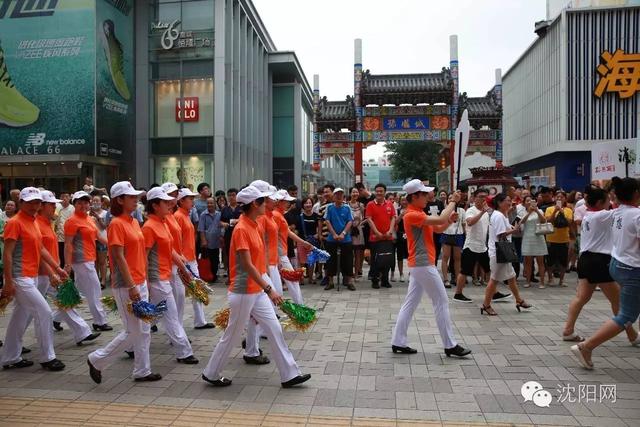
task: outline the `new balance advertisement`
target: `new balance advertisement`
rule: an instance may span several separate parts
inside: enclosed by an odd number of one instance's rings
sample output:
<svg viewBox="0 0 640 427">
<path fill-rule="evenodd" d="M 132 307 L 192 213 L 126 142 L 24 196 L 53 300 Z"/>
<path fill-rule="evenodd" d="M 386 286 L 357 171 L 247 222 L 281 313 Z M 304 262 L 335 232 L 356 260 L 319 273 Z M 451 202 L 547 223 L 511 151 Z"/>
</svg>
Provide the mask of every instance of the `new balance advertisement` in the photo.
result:
<svg viewBox="0 0 640 427">
<path fill-rule="evenodd" d="M 94 108 L 95 70 L 95 0 L 0 0 L 0 156 L 56 154 L 95 154 Z"/>
<path fill-rule="evenodd" d="M 134 139 L 134 115 L 133 82 L 134 76 L 133 41 L 133 0 L 97 0 L 96 7 L 96 96 L 97 156 L 121 159 L 125 144 Z"/>
</svg>

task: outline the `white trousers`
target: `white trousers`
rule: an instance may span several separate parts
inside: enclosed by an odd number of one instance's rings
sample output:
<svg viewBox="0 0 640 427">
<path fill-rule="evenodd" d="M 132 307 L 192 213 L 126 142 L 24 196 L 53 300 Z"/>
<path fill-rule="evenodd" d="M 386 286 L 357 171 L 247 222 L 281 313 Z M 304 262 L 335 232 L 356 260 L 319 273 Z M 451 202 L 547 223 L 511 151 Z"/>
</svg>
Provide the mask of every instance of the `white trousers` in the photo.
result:
<svg viewBox="0 0 640 427">
<path fill-rule="evenodd" d="M 299 282 L 293 282 L 283 279 L 288 288 L 292 301 L 297 304 L 301 305 L 303 304 L 303 300 Z M 288 269 L 293 270 L 293 267 L 288 257 L 286 255 L 279 257 L 280 263 L 280 267 L 283 269 Z"/>
<path fill-rule="evenodd" d="M 75 309 L 63 310 L 56 309 L 53 313 L 53 321 L 58 322 L 65 322 L 70 328 L 74 336 L 74 340 L 78 342 L 89 336 L 91 334 L 91 330 L 86 322 L 78 313 Z M 49 294 L 52 298 L 56 298 L 56 292 L 54 288 L 50 286 L 50 280 L 48 276 L 37 276 L 37 286 L 42 295 L 45 296 Z M 31 322 L 31 316 L 28 321 Z"/>
<path fill-rule="evenodd" d="M 95 267 L 95 262 L 86 262 L 84 263 L 74 263 L 72 266 L 75 276 L 75 285 L 85 298 L 93 318 L 93 323 L 97 325 L 102 325 L 107 323 L 107 315 L 100 300 L 102 293 L 98 276 Z"/>
<path fill-rule="evenodd" d="M 149 349 L 150 343 L 150 325 L 136 317 L 128 311 L 127 305 L 130 300 L 127 288 L 112 288 L 113 297 L 116 301 L 118 309 L 124 328 L 106 347 L 100 348 L 89 354 L 88 359 L 96 369 L 101 370 L 105 369 L 116 360 L 122 357 L 124 352 L 132 348 L 135 353 L 133 375 L 134 378 L 140 378 L 151 374 Z M 148 301 L 148 291 L 146 282 L 144 282 L 137 287 L 142 300 Z"/>
<path fill-rule="evenodd" d="M 166 333 L 172 344 L 177 358 L 185 358 L 194 354 L 182 324 L 178 319 L 178 313 L 170 281 L 157 281 L 149 283 L 150 300 L 153 304 L 157 304 L 162 301 L 166 301 L 167 309 L 160 321 Z"/>
<path fill-rule="evenodd" d="M 199 327 L 205 325 L 207 322 L 205 316 L 204 309 L 204 305 L 200 302 L 191 298 L 194 315 L 194 327 Z M 197 259 L 186 263 L 194 274 L 199 276 L 199 272 L 197 263 Z M 184 291 L 185 293 L 184 286 L 178 276 L 178 278 L 182 287 L 182 315 L 184 312 L 184 298 L 185 300 Z M 177 298 L 175 303 L 178 303 Z M 183 315 L 179 317 L 182 319 Z"/>
<path fill-rule="evenodd" d="M 266 335 L 261 326 L 254 319 L 250 317 L 247 326 L 247 331 L 245 355 L 251 357 L 255 357 L 260 355 L 260 337 Z M 273 275 L 264 274 L 262 277 L 266 282 L 277 290 L 278 286 L 273 281 Z M 274 270 L 278 281 L 280 278 L 277 266 L 269 266 L 269 274 L 271 274 Z M 282 295 L 282 285 L 280 281 L 279 289 L 280 288 L 278 292 Z"/>
<path fill-rule="evenodd" d="M 408 346 L 407 335 L 408 328 L 415 311 L 421 300 L 424 293 L 426 292 L 431 300 L 435 315 L 437 324 L 442 341 L 445 348 L 450 348 L 455 347 L 457 343 L 453 335 L 453 329 L 450 317 L 449 308 L 449 301 L 442 280 L 435 266 L 427 266 L 423 267 L 409 267 L 409 285 L 407 295 L 398 315 L 392 338 L 392 345 L 403 347 Z"/>
<path fill-rule="evenodd" d="M 40 349 L 40 363 L 51 361 L 56 358 L 53 345 L 52 311 L 36 285 L 36 278 L 30 277 L 14 277 L 13 281 L 15 288 L 15 306 L 8 323 L 0 364 L 5 365 L 16 363 L 22 360 L 21 356 L 23 336 L 31 316 L 35 319 L 36 335 Z"/>
<path fill-rule="evenodd" d="M 172 275 L 171 279 L 172 291 L 176 305 L 177 311 L 178 320 L 182 326 L 183 324 L 184 307 L 185 299 L 185 287 L 178 273 L 178 268 L 175 264 L 172 267 Z"/>
<path fill-rule="evenodd" d="M 271 350 L 271 356 L 275 362 L 280 374 L 281 382 L 285 382 L 299 375 L 300 371 L 284 339 L 282 328 L 276 317 L 272 302 L 264 292 L 249 294 L 228 293 L 228 298 L 230 310 L 229 324 L 215 348 L 203 373 L 208 378 L 213 380 L 220 379 L 222 371 L 227 363 L 232 349 L 240 343 L 242 332 L 252 316 L 261 326 L 268 339 Z"/>
<path fill-rule="evenodd" d="M 283 295 L 282 279 L 280 275 L 279 270 L 277 265 L 268 265 L 268 274 L 271 281 L 271 284 L 280 295 Z"/>
</svg>

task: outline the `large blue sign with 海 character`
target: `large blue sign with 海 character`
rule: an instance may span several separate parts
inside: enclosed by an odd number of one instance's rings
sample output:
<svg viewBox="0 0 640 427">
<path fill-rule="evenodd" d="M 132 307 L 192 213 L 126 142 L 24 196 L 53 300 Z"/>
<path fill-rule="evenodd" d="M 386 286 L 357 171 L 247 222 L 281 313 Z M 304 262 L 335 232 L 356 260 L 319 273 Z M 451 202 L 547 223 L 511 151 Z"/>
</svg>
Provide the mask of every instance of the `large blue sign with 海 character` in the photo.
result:
<svg viewBox="0 0 640 427">
<path fill-rule="evenodd" d="M 425 116 L 421 117 L 401 117 L 385 118 L 383 122 L 383 126 L 384 130 L 412 130 L 429 129 L 430 127 L 429 118 Z"/>
</svg>

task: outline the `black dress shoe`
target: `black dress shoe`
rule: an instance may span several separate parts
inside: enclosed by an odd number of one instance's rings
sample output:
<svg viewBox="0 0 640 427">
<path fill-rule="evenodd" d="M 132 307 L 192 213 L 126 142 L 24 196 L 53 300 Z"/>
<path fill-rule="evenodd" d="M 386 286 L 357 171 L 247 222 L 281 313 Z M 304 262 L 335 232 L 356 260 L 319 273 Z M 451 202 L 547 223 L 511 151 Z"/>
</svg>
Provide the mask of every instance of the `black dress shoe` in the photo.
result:
<svg viewBox="0 0 640 427">
<path fill-rule="evenodd" d="M 201 378 L 205 381 L 212 385 L 216 387 L 224 387 L 229 386 L 232 384 L 232 380 L 229 379 L 224 377 L 220 377 L 220 379 L 214 380 L 212 380 L 208 378 L 203 374 L 202 374 Z"/>
<path fill-rule="evenodd" d="M 252 365 L 260 365 L 269 364 L 270 362 L 269 358 L 263 355 L 256 356 L 252 356 L 254 357 L 244 355 L 243 358 L 245 362 L 246 363 Z"/>
<path fill-rule="evenodd" d="M 417 352 L 417 350 L 413 348 L 407 346 L 403 347 L 392 345 L 392 349 L 393 353 L 412 354 L 418 353 Z"/>
<path fill-rule="evenodd" d="M 21 352 L 21 354 L 27 354 L 31 352 L 31 349 L 30 349 L 26 347 L 22 347 Z"/>
<path fill-rule="evenodd" d="M 492 297 L 492 301 L 497 302 L 497 301 L 501 301 L 512 298 L 512 294 L 503 294 L 500 292 L 496 292 Z"/>
<path fill-rule="evenodd" d="M 299 375 L 295 377 L 288 381 L 281 383 L 282 387 L 285 388 L 289 388 L 303 383 L 307 381 L 311 378 L 311 374 L 302 374 L 304 375 Z"/>
<path fill-rule="evenodd" d="M 12 364 L 4 365 L 3 364 L 3 369 L 7 370 L 8 369 L 16 369 L 29 367 L 34 365 L 34 362 L 33 362 L 29 360 L 23 359 L 18 362 Z"/>
<path fill-rule="evenodd" d="M 197 330 L 208 329 L 214 329 L 215 327 L 216 326 L 212 323 L 207 323 L 201 326 L 196 326 L 193 328 Z"/>
<path fill-rule="evenodd" d="M 380 289 L 380 286 L 378 282 L 376 281 L 372 281 L 372 288 L 375 289 Z"/>
<path fill-rule="evenodd" d="M 105 324 L 100 325 L 94 324 L 92 324 L 94 331 L 110 331 L 114 329 L 109 325 L 105 323 Z"/>
<path fill-rule="evenodd" d="M 61 325 L 61 323 L 59 322 L 53 321 L 53 328 L 57 331 L 63 331 L 64 329 Z"/>
<path fill-rule="evenodd" d="M 41 366 L 45 369 L 51 371 L 60 371 L 64 369 L 65 367 L 64 363 L 63 363 L 57 359 L 54 358 L 53 360 L 47 362 L 41 363 Z"/>
<path fill-rule="evenodd" d="M 87 358 L 87 363 L 89 367 L 89 372 L 90 376 L 95 383 L 100 384 L 102 379 L 101 375 L 101 371 L 95 368 L 89 360 Z"/>
<path fill-rule="evenodd" d="M 456 347 L 445 349 L 445 353 L 447 357 L 455 356 L 458 357 L 463 357 L 468 355 L 472 352 L 471 351 L 470 349 L 466 349 L 459 345 L 454 346 Z"/>
<path fill-rule="evenodd" d="M 91 334 L 81 340 L 76 343 L 78 345 L 76 346 L 81 346 L 83 342 L 91 341 L 95 339 L 101 335 L 100 333 L 91 333 Z"/>
<path fill-rule="evenodd" d="M 392 288 L 392 285 L 391 284 L 387 282 L 388 283 L 382 283 L 381 287 L 382 286 L 384 288 Z"/>
<path fill-rule="evenodd" d="M 243 339 L 242 342 L 242 349 L 246 349 L 246 339 Z M 262 349 L 259 349 L 260 355 L 264 354 L 263 353 Z"/>
<path fill-rule="evenodd" d="M 158 381 L 162 379 L 161 375 L 156 373 L 152 373 L 144 377 L 135 378 L 134 381 L 139 382 L 151 382 Z"/>
<path fill-rule="evenodd" d="M 179 363 L 188 364 L 198 364 L 199 362 L 199 360 L 195 357 L 192 355 L 189 356 L 184 358 L 177 358 L 177 362 Z"/>
<path fill-rule="evenodd" d="M 135 357 L 135 355 L 134 351 L 125 351 L 125 352 L 127 355 L 129 359 L 134 359 Z"/>
<path fill-rule="evenodd" d="M 157 325 L 152 325 L 150 328 L 150 332 L 154 333 L 158 332 L 158 328 Z"/>
</svg>

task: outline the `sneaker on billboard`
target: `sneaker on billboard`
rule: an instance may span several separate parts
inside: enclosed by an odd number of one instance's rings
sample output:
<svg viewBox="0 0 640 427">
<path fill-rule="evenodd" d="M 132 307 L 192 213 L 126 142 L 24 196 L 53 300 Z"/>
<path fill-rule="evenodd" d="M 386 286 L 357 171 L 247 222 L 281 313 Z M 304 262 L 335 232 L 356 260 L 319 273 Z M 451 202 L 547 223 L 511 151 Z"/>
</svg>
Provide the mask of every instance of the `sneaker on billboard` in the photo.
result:
<svg viewBox="0 0 640 427">
<path fill-rule="evenodd" d="M 114 30 L 114 23 L 110 20 L 105 20 L 102 25 L 102 29 L 101 36 L 103 48 L 108 64 L 109 69 L 115 89 L 123 99 L 128 101 L 131 97 L 124 73 L 124 61 L 122 45 L 115 35 Z"/>
<path fill-rule="evenodd" d="M 10 75 L 7 67 L 5 54 L 1 46 L 0 49 L 0 124 L 12 127 L 23 127 L 34 123 L 39 118 L 40 109 L 36 106 L 22 95 L 15 86 Z"/>
</svg>

